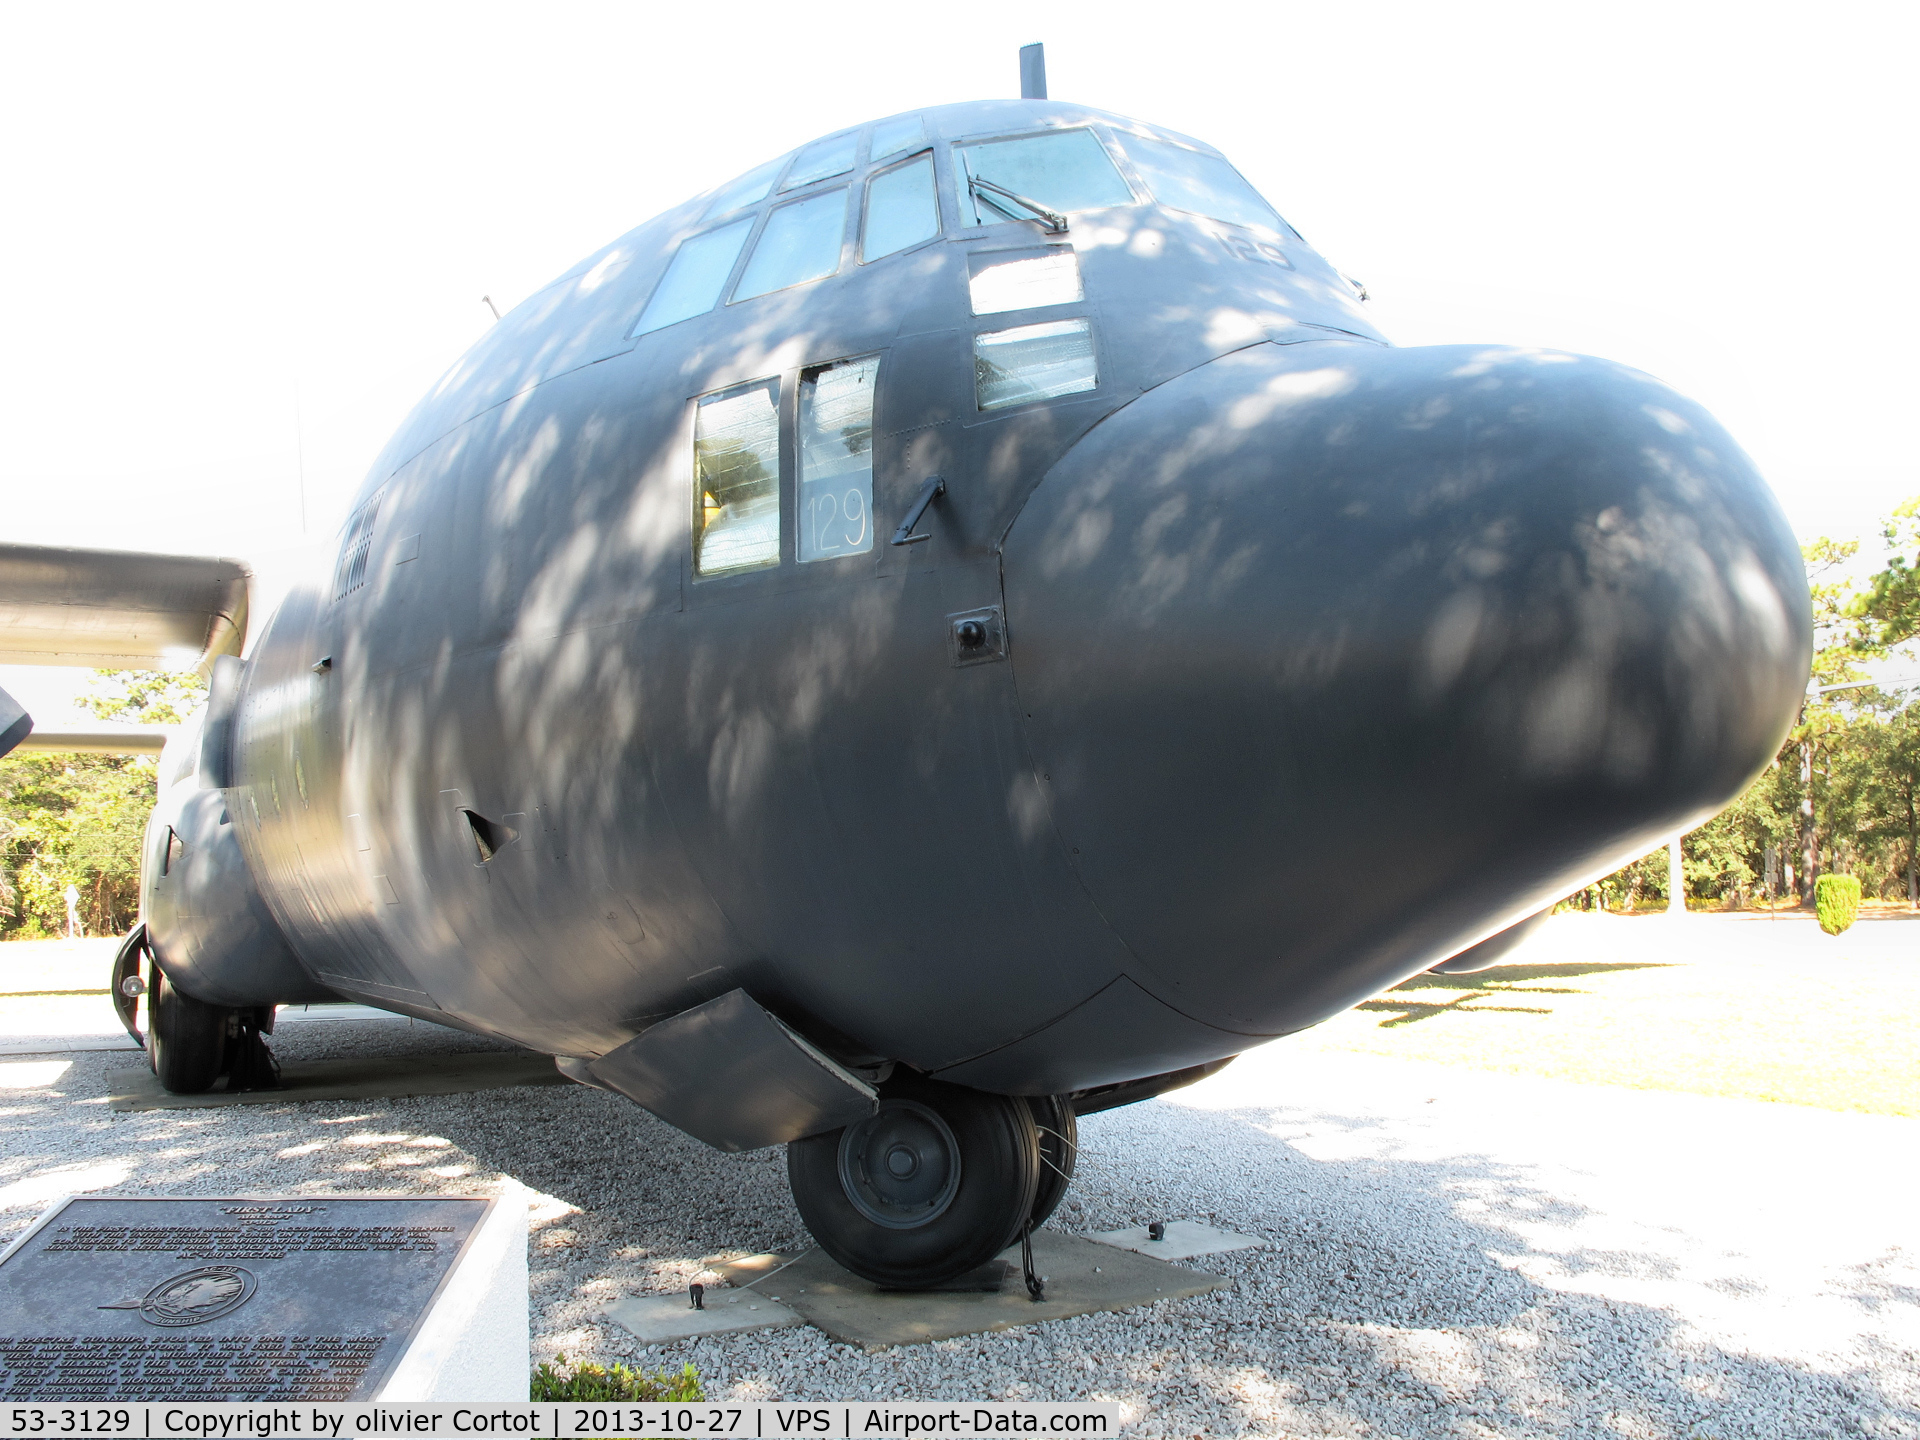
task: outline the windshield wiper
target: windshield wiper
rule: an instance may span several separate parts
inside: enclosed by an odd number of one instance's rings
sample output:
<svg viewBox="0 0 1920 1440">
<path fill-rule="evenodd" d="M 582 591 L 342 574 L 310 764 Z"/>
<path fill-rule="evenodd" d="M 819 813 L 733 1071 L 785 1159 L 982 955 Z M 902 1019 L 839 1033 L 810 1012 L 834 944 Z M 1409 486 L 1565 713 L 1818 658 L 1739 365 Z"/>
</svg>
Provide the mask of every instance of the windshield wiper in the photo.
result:
<svg viewBox="0 0 1920 1440">
<path fill-rule="evenodd" d="M 994 197 L 1001 197 L 1031 212 L 1031 216 L 1044 222 L 1051 233 L 1066 233 L 1068 229 L 1067 217 L 1035 201 L 980 177 L 970 177 L 970 190 L 996 209 L 1014 219 L 1026 218 L 1015 214 Z"/>
</svg>

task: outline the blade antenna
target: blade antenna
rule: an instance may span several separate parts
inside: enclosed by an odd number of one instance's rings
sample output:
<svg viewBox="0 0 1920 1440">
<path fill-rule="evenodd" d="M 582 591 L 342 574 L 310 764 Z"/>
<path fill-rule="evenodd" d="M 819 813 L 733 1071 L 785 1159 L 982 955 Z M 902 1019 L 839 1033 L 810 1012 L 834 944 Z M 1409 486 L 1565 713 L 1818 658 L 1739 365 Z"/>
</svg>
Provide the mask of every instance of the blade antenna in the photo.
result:
<svg viewBox="0 0 1920 1440">
<path fill-rule="evenodd" d="M 1035 99 L 1044 100 L 1048 98 L 1043 43 L 1034 43 L 1022 47 L 1019 52 L 1021 80 L 1021 95 L 1023 99 Z"/>
</svg>

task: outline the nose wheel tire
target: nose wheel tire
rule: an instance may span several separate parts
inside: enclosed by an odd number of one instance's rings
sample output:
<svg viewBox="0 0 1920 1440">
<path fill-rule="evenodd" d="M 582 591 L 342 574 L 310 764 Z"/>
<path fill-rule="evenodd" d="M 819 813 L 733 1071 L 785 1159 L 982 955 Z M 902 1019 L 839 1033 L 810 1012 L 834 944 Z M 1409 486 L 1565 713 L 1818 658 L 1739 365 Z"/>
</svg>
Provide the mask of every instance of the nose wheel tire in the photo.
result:
<svg viewBox="0 0 1920 1440">
<path fill-rule="evenodd" d="M 852 1273 L 888 1288 L 911 1289 L 937 1284 L 981 1266 L 1017 1240 L 1032 1214 L 1042 1171 L 1039 1139 L 1029 1101 L 966 1089 L 902 1072 L 883 1089 L 878 1112 L 855 1125 L 791 1143 L 787 1152 L 790 1187 L 801 1216 L 823 1250 Z"/>
<path fill-rule="evenodd" d="M 152 967 L 151 1005 L 147 1043 L 150 1064 L 162 1087 L 172 1093 L 188 1094 L 206 1092 L 225 1070 L 229 1010 L 196 1000 L 177 990 L 157 965 Z"/>
</svg>

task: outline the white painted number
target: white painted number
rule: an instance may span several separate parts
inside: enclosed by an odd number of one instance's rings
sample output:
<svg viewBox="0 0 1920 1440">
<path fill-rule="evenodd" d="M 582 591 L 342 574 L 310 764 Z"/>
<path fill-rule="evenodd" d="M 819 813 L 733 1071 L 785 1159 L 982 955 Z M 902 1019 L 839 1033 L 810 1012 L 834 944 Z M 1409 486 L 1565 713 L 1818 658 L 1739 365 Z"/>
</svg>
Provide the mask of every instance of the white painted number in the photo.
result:
<svg viewBox="0 0 1920 1440">
<path fill-rule="evenodd" d="M 867 508 L 862 486 L 854 486 L 841 491 L 829 491 L 814 495 L 809 506 L 809 518 L 812 528 L 811 556 L 823 558 L 846 553 L 857 553 L 868 549 Z"/>
</svg>

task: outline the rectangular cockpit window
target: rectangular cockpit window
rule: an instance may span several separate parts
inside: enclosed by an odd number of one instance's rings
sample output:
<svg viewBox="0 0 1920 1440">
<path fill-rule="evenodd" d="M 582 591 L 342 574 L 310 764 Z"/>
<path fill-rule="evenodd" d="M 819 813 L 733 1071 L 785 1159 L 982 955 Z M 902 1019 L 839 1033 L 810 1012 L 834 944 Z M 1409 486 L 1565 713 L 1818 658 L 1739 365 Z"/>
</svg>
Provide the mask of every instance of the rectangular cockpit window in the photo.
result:
<svg viewBox="0 0 1920 1440">
<path fill-rule="evenodd" d="M 694 450 L 694 551 L 696 575 L 711 576 L 776 565 L 779 561 L 779 505 L 780 475 L 777 382 L 771 381 L 700 401 L 696 410 Z"/>
<path fill-rule="evenodd" d="M 1090 129 L 1071 129 L 955 147 L 962 210 L 976 224 L 994 224 L 1009 219 L 1031 220 L 1034 216 L 1018 204 L 975 191 L 970 182 L 977 178 L 1061 213 L 1134 204 L 1134 196 L 1101 143 Z"/>
<path fill-rule="evenodd" d="M 636 337 L 711 310 L 717 301 L 754 221 L 750 216 L 682 242 L 632 332 Z"/>
<path fill-rule="evenodd" d="M 870 150 L 870 161 L 878 162 L 894 154 L 918 147 L 924 142 L 925 132 L 921 117 L 917 114 L 880 122 L 873 129 Z"/>
<path fill-rule="evenodd" d="M 762 199 L 767 195 L 785 160 L 784 156 L 754 169 L 728 186 L 717 195 L 706 212 L 706 218 L 714 219 Z"/>
<path fill-rule="evenodd" d="M 840 362 L 807 373 L 802 379 L 799 400 L 799 561 L 810 562 L 869 552 L 873 548 L 872 505 L 872 432 L 878 356 Z"/>
<path fill-rule="evenodd" d="M 978 335 L 975 340 L 977 408 L 987 410 L 1021 405 L 1095 389 L 1097 377 L 1089 322 L 1083 319 L 1045 323 Z"/>
<path fill-rule="evenodd" d="M 802 149 L 796 157 L 793 169 L 781 186 L 782 191 L 791 190 L 853 170 L 858 134 L 854 132 L 816 142 Z"/>
<path fill-rule="evenodd" d="M 976 254 L 970 258 L 970 294 L 972 310 L 975 315 L 998 313 L 1077 302 L 1084 296 L 1075 252 L 1068 246 L 1054 246 L 1042 251 Z"/>
<path fill-rule="evenodd" d="M 1123 140 L 1128 154 L 1160 204 L 1227 222 L 1285 233 L 1282 220 L 1245 179 L 1224 159 L 1156 140 L 1130 135 Z"/>
<path fill-rule="evenodd" d="M 940 225 L 931 154 L 926 154 L 871 178 L 868 183 L 867 206 L 861 254 L 862 261 L 870 261 L 939 235 Z"/>
<path fill-rule="evenodd" d="M 839 268 L 848 191 L 843 187 L 773 209 L 732 297 L 736 302 L 818 279 L 834 273 Z"/>
</svg>

